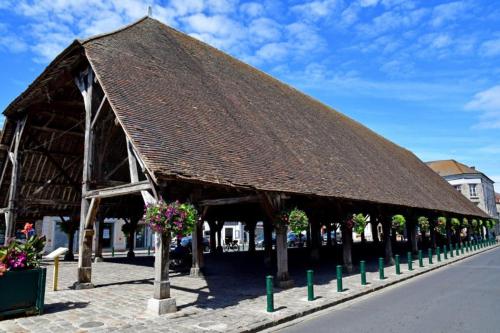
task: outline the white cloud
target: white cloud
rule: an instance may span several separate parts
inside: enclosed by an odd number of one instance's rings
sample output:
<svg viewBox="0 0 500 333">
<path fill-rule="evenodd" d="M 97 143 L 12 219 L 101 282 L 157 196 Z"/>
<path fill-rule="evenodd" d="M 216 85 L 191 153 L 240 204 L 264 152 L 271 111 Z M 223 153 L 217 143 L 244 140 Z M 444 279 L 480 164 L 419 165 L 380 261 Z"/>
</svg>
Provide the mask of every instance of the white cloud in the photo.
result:
<svg viewBox="0 0 500 333">
<path fill-rule="evenodd" d="M 317 1 L 311 1 L 298 5 L 292 6 L 291 11 L 297 13 L 308 19 L 313 20 L 317 20 L 329 16 L 335 12 L 335 10 L 339 8 L 340 2 L 337 0 L 319 0 Z"/>
<path fill-rule="evenodd" d="M 499 39 L 495 39 L 486 41 L 481 44 L 479 51 L 480 54 L 484 56 L 491 57 L 500 55 L 500 37 Z"/>
<path fill-rule="evenodd" d="M 260 16 L 262 15 L 264 11 L 264 7 L 260 4 L 256 2 L 247 2 L 249 3 L 245 3 L 240 6 L 240 11 L 250 17 L 255 17 Z"/>
<path fill-rule="evenodd" d="M 490 88 L 475 94 L 471 101 L 466 104 L 465 107 L 466 110 L 472 110 L 481 112 L 480 121 L 477 125 L 478 128 L 500 128 L 500 85 L 497 85 Z"/>
<path fill-rule="evenodd" d="M 468 4 L 464 1 L 455 1 L 457 2 L 452 2 L 444 4 L 439 5 L 434 7 L 431 21 L 431 25 L 435 27 L 442 26 L 444 23 L 456 20 L 456 19 L 468 9 Z"/>
</svg>

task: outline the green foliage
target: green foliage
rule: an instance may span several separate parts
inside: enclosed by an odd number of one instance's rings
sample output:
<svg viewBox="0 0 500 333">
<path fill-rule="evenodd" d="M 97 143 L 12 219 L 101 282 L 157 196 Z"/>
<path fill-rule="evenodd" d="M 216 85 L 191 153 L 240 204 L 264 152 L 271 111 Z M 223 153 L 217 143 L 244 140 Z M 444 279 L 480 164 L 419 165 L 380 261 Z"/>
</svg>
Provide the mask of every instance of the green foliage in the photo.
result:
<svg viewBox="0 0 500 333">
<path fill-rule="evenodd" d="M 464 227 L 468 227 L 469 226 L 469 222 L 467 218 L 463 218 L 462 223 L 462 224 Z"/>
<path fill-rule="evenodd" d="M 361 235 L 364 231 L 367 224 L 367 217 L 364 215 L 360 213 L 353 216 L 353 221 L 354 225 L 353 228 L 356 233 Z"/>
<path fill-rule="evenodd" d="M 288 224 L 291 231 L 298 235 L 302 232 L 306 230 L 307 230 L 309 221 L 307 216 L 305 212 L 297 208 L 293 208 L 287 215 L 288 215 Z"/>
<path fill-rule="evenodd" d="M 392 226 L 396 231 L 397 232 L 401 234 L 402 233 L 403 233 L 406 221 L 404 216 L 400 214 L 399 214 L 392 216 Z"/>
<path fill-rule="evenodd" d="M 28 237 L 26 241 L 12 240 L 7 247 L 0 248 L 0 264 L 1 268 L 0 277 L 5 270 L 18 270 L 36 268 L 40 266 L 41 255 L 43 251 L 46 241 L 45 236 L 39 237 L 35 234 L 29 237 L 30 232 L 32 229 L 32 225 L 27 223 L 23 231 Z"/>
<path fill-rule="evenodd" d="M 430 226 L 428 218 L 424 216 L 422 216 L 418 218 L 418 225 L 422 233 L 425 233 L 429 231 L 429 228 Z"/>
<path fill-rule="evenodd" d="M 126 237 L 130 236 L 130 234 L 135 232 L 136 231 L 138 227 L 138 223 L 129 222 L 122 225 L 121 230 Z"/>
<path fill-rule="evenodd" d="M 442 217 L 438 217 L 436 224 L 435 229 L 438 233 L 443 234 L 443 235 L 446 234 L 446 224 L 447 220 L 446 217 L 440 216 Z"/>
<path fill-rule="evenodd" d="M 63 221 L 57 222 L 57 225 L 61 231 L 67 235 L 74 234 L 78 228 L 79 227 L 79 223 L 78 225 L 77 221 L 72 220 L 69 220 L 62 222 Z"/>
<path fill-rule="evenodd" d="M 451 221 L 451 229 L 456 232 L 457 231 L 460 229 L 461 225 L 460 220 L 457 218 L 452 218 Z"/>
</svg>

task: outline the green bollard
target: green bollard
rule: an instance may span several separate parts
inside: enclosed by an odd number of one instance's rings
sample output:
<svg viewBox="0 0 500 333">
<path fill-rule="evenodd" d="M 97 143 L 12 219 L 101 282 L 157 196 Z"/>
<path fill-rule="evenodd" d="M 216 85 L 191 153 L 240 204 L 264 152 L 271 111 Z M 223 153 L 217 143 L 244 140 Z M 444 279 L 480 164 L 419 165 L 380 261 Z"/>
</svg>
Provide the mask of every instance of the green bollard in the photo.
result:
<svg viewBox="0 0 500 333">
<path fill-rule="evenodd" d="M 460 245 L 458 244 L 457 243 L 455 247 L 456 253 L 457 258 L 460 254 L 460 248 L 459 250 Z"/>
<path fill-rule="evenodd" d="M 274 306 L 273 287 L 273 276 L 267 276 L 266 279 L 266 284 L 267 304 L 267 312 L 273 312 L 274 310 Z"/>
<path fill-rule="evenodd" d="M 314 299 L 314 295 L 313 276 L 313 270 L 308 270 L 307 273 L 307 285 L 308 297 L 308 301 L 313 301 Z"/>
<path fill-rule="evenodd" d="M 463 242 L 461 245 L 460 243 L 460 248 L 462 256 L 464 253 L 464 247 Z"/>
<path fill-rule="evenodd" d="M 437 262 L 441 262 L 441 258 L 440 247 L 438 246 L 436 250 Z"/>
<path fill-rule="evenodd" d="M 424 267 L 423 262 L 422 250 L 419 250 L 418 253 L 419 267 Z"/>
<path fill-rule="evenodd" d="M 401 274 L 400 269 L 400 257 L 399 255 L 395 255 L 395 271 L 397 275 L 400 275 Z"/>
<path fill-rule="evenodd" d="M 407 258 L 408 270 L 411 271 L 413 270 L 412 265 L 413 262 L 412 253 L 410 252 L 407 253 Z"/>
<path fill-rule="evenodd" d="M 454 256 L 453 249 L 454 251 L 453 247 L 453 244 L 450 244 L 450 257 L 453 258 Z"/>
<path fill-rule="evenodd" d="M 443 245 L 443 248 L 444 260 L 447 260 L 448 258 L 447 246 L 445 245 Z"/>
<path fill-rule="evenodd" d="M 429 264 L 433 264 L 433 259 L 432 248 L 429 248 L 428 251 L 428 260 Z"/>
<path fill-rule="evenodd" d="M 384 272 L 384 260 L 383 258 L 379 258 L 379 278 L 380 280 L 384 280 L 385 279 Z"/>
<path fill-rule="evenodd" d="M 148 256 L 150 256 L 150 252 L 151 248 L 152 247 L 148 246 L 148 253 L 147 251 Z"/>
<path fill-rule="evenodd" d="M 113 258 L 115 255 L 115 251 L 114 247 L 111 248 L 112 252 L 111 254 Z"/>
<path fill-rule="evenodd" d="M 360 265 L 361 281 L 361 285 L 366 285 L 366 274 L 365 261 L 360 261 Z"/>
<path fill-rule="evenodd" d="M 341 292 L 343 291 L 342 278 L 342 267 L 341 265 L 337 265 L 336 267 L 337 283 L 337 292 Z"/>
</svg>

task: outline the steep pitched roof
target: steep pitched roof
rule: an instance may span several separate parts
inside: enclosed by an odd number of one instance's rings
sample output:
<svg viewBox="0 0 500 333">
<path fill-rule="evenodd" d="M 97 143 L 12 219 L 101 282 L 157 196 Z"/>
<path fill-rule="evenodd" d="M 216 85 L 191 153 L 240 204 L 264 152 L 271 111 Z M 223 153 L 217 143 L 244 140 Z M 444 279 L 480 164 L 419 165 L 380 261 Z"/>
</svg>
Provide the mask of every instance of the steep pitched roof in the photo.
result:
<svg viewBox="0 0 500 333">
<path fill-rule="evenodd" d="M 481 174 L 481 172 L 477 170 L 466 165 L 456 161 L 456 160 L 451 159 L 449 160 L 442 160 L 426 162 L 427 165 L 441 176 L 457 175 L 464 174 Z"/>
<path fill-rule="evenodd" d="M 80 42 L 117 117 L 155 179 L 185 179 L 229 186 L 359 200 L 480 216 L 485 215 L 409 151 L 398 146 L 344 115 L 254 68 L 243 63 L 212 47 L 149 18 L 145 18 L 124 29 Z"/>
</svg>

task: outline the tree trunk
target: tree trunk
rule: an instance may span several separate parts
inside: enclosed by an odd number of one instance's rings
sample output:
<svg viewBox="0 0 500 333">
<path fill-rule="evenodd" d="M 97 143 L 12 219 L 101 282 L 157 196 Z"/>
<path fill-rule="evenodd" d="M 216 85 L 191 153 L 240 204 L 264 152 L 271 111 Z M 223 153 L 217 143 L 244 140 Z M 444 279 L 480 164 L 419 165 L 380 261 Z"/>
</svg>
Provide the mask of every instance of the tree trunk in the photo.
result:
<svg viewBox="0 0 500 333">
<path fill-rule="evenodd" d="M 73 247 L 74 245 L 74 237 L 75 231 L 71 232 L 68 235 L 68 250 L 65 255 L 64 257 L 64 261 L 73 261 L 74 259 Z"/>
<path fill-rule="evenodd" d="M 254 253 L 255 251 L 256 246 L 255 245 L 255 234 L 256 222 L 247 223 L 247 224 L 249 235 L 249 246 L 248 250 L 250 253 Z"/>
<path fill-rule="evenodd" d="M 135 231 L 130 231 L 129 235 L 128 236 L 128 249 L 127 258 L 132 259 L 130 258 L 135 258 L 134 247 L 134 243 Z"/>
</svg>

